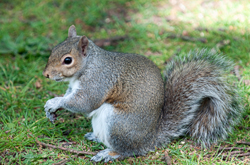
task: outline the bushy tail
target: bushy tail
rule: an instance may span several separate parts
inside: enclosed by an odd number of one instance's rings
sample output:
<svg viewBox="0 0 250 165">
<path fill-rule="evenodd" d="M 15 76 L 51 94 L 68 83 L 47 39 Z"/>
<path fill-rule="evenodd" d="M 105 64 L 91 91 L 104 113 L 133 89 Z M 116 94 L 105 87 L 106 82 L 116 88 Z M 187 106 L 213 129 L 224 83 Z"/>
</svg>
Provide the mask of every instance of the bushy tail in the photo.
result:
<svg viewBox="0 0 250 165">
<path fill-rule="evenodd" d="M 232 63 L 228 61 L 222 56 L 203 49 L 204 50 L 190 52 L 188 56 L 184 58 L 179 58 L 174 60 L 169 64 L 167 66 L 165 73 L 166 84 L 165 85 L 165 103 L 162 116 L 159 139 L 160 143 L 168 142 L 172 139 L 187 134 L 196 139 L 200 142 L 207 146 L 215 142 L 219 139 L 224 139 L 231 130 L 232 126 L 236 124 L 241 115 L 242 108 L 239 102 L 239 98 L 235 89 L 229 80 L 227 73 L 232 70 Z"/>
</svg>

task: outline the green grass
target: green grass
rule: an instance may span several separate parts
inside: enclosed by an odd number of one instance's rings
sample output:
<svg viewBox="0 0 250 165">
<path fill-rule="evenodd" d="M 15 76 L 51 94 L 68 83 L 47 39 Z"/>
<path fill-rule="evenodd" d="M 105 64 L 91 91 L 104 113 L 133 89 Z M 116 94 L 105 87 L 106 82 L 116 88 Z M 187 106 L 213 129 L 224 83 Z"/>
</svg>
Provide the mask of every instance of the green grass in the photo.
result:
<svg viewBox="0 0 250 165">
<path fill-rule="evenodd" d="M 66 164 L 92 164 L 89 160 L 90 156 L 76 156 L 68 152 L 49 148 L 40 148 L 34 139 L 50 144 L 61 145 L 67 142 L 77 142 L 68 147 L 78 150 L 95 151 L 105 149 L 104 145 L 88 141 L 83 137 L 85 133 L 91 131 L 90 119 L 82 115 L 75 115 L 65 111 L 60 112 L 59 120 L 53 125 L 46 119 L 43 107 L 47 100 L 57 95 L 64 94 L 68 84 L 54 82 L 43 77 L 42 72 L 46 64 L 51 48 L 66 38 L 68 27 L 72 24 L 76 25 L 77 33 L 93 39 L 108 38 L 116 36 L 128 35 L 128 39 L 119 43 L 115 46 L 108 46 L 104 48 L 113 51 L 137 53 L 144 55 L 153 61 L 163 70 L 167 60 L 174 55 L 183 55 L 194 49 L 208 48 L 226 55 L 240 66 L 239 70 L 242 77 L 238 84 L 245 110 L 244 118 L 236 128 L 229 136 L 227 140 L 221 142 L 209 149 L 204 150 L 198 147 L 187 137 L 176 140 L 164 147 L 148 154 L 144 157 L 128 158 L 122 161 L 115 161 L 114 164 L 163 164 L 164 151 L 167 150 L 172 158 L 172 163 L 181 164 L 243 164 L 249 162 L 246 157 L 223 160 L 219 153 L 216 157 L 217 150 L 216 146 L 235 146 L 235 142 L 241 140 L 250 141 L 250 131 L 243 128 L 250 127 L 250 112 L 249 108 L 250 92 L 250 68 L 250 30 L 248 26 L 250 22 L 250 5 L 247 0 L 243 1 L 229 0 L 225 1 L 205 1 L 197 0 L 190 2 L 172 3 L 161 0 L 140 1 L 129 1 L 125 0 L 109 1 L 86 0 L 73 2 L 64 0 L 25 1 L 15 0 L 10 2 L 6 0 L 0 3 L 0 24 L 0 123 L 0 164 L 50 164 L 58 162 L 66 158 L 70 161 Z M 206 43 L 200 42 L 198 38 L 206 38 Z M 186 41 L 181 35 L 188 37 Z M 174 33 L 177 37 L 171 38 Z"/>
</svg>

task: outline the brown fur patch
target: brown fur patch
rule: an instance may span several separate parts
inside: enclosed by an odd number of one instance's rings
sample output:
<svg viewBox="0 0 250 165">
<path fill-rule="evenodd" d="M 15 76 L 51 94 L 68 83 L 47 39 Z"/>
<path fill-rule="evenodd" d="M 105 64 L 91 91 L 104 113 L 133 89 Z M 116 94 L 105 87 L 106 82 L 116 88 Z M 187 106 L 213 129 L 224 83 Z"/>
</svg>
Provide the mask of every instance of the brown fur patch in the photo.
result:
<svg viewBox="0 0 250 165">
<path fill-rule="evenodd" d="M 114 152 L 109 152 L 110 157 L 111 156 L 113 156 L 120 155 L 118 153 Z"/>
<path fill-rule="evenodd" d="M 111 89 L 107 97 L 105 102 L 112 104 L 116 109 L 121 109 L 126 111 L 129 107 L 128 106 L 125 102 L 125 99 L 127 102 L 127 99 L 125 98 L 127 98 L 129 93 L 127 88 L 123 87 L 123 85 L 119 79 L 117 83 L 115 86 L 114 86 L 112 90 Z"/>
</svg>

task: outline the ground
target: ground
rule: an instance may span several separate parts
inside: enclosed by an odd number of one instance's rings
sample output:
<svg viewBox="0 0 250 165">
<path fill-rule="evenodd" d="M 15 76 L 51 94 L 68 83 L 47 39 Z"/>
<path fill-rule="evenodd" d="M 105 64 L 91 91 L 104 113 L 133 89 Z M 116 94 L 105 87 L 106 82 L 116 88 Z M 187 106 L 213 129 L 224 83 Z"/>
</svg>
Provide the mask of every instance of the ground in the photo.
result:
<svg viewBox="0 0 250 165">
<path fill-rule="evenodd" d="M 241 141 L 250 142 L 250 112 L 249 108 L 250 90 L 250 39 L 249 35 L 250 13 L 250 3 L 246 0 L 239 1 L 235 0 L 214 0 L 209 1 L 201 0 L 188 1 L 182 0 L 147 0 L 130 1 L 124 0 L 110 1 L 106 0 L 100 1 L 94 0 L 76 1 L 72 2 L 64 0 L 23 1 L 19 0 L 9 1 L 4 0 L 0 5 L 1 24 L 0 43 L 0 149 L 0 164 L 54 164 L 58 163 L 77 164 L 91 164 L 89 155 L 77 155 L 61 149 L 53 149 L 49 147 L 42 147 L 41 142 L 81 151 L 95 152 L 106 148 L 103 144 L 88 141 L 84 138 L 84 134 L 91 131 L 90 120 L 83 115 L 76 115 L 62 110 L 58 119 L 54 125 L 46 119 L 43 107 L 47 100 L 64 93 L 67 88 L 67 84 L 54 82 L 43 77 L 42 72 L 46 64 L 51 48 L 62 41 L 67 37 L 68 26 L 74 24 L 79 35 L 85 35 L 107 50 L 141 54 L 152 60 L 162 71 L 169 60 L 174 56 L 184 55 L 193 49 L 207 48 L 223 54 L 236 63 L 233 74 L 240 80 L 234 83 L 239 89 L 245 111 L 243 118 L 226 140 L 222 141 L 208 149 L 203 149 L 195 144 L 189 137 L 183 137 L 174 141 L 162 148 L 157 148 L 144 157 L 143 156 L 130 158 L 120 161 L 108 162 L 115 164 L 165 164 L 169 155 L 172 164 L 250 164 L 250 156 L 230 158 L 230 153 L 235 152 L 231 150 L 222 152 L 219 147 L 243 147 L 246 154 L 250 150 L 248 145 L 238 143 Z"/>
</svg>

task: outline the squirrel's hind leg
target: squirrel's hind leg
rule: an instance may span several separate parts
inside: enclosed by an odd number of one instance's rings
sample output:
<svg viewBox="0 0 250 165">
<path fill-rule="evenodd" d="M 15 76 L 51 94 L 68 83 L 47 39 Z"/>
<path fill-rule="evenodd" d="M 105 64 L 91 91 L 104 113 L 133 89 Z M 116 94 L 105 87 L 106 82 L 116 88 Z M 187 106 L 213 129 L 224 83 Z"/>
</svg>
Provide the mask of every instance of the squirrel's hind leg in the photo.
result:
<svg viewBox="0 0 250 165">
<path fill-rule="evenodd" d="M 122 155 L 120 155 L 112 150 L 113 149 L 107 149 L 103 150 L 97 153 L 96 155 L 91 158 L 91 161 L 100 162 L 100 161 L 104 161 L 105 163 L 110 161 L 114 161 L 113 160 L 118 158 Z"/>
<path fill-rule="evenodd" d="M 121 157 L 115 150 L 111 149 L 112 147 L 110 144 L 110 137 L 109 132 L 111 123 L 110 125 L 110 122 L 113 114 L 114 108 L 111 104 L 105 103 L 102 105 L 97 109 L 89 114 L 89 117 L 92 117 L 92 122 L 93 132 L 88 133 L 84 136 L 89 140 L 95 141 L 98 142 L 102 142 L 105 146 L 109 147 L 108 148 L 99 152 L 94 156 L 91 159 L 91 161 L 99 162 L 101 161 L 108 162 L 118 158 Z"/>
</svg>

